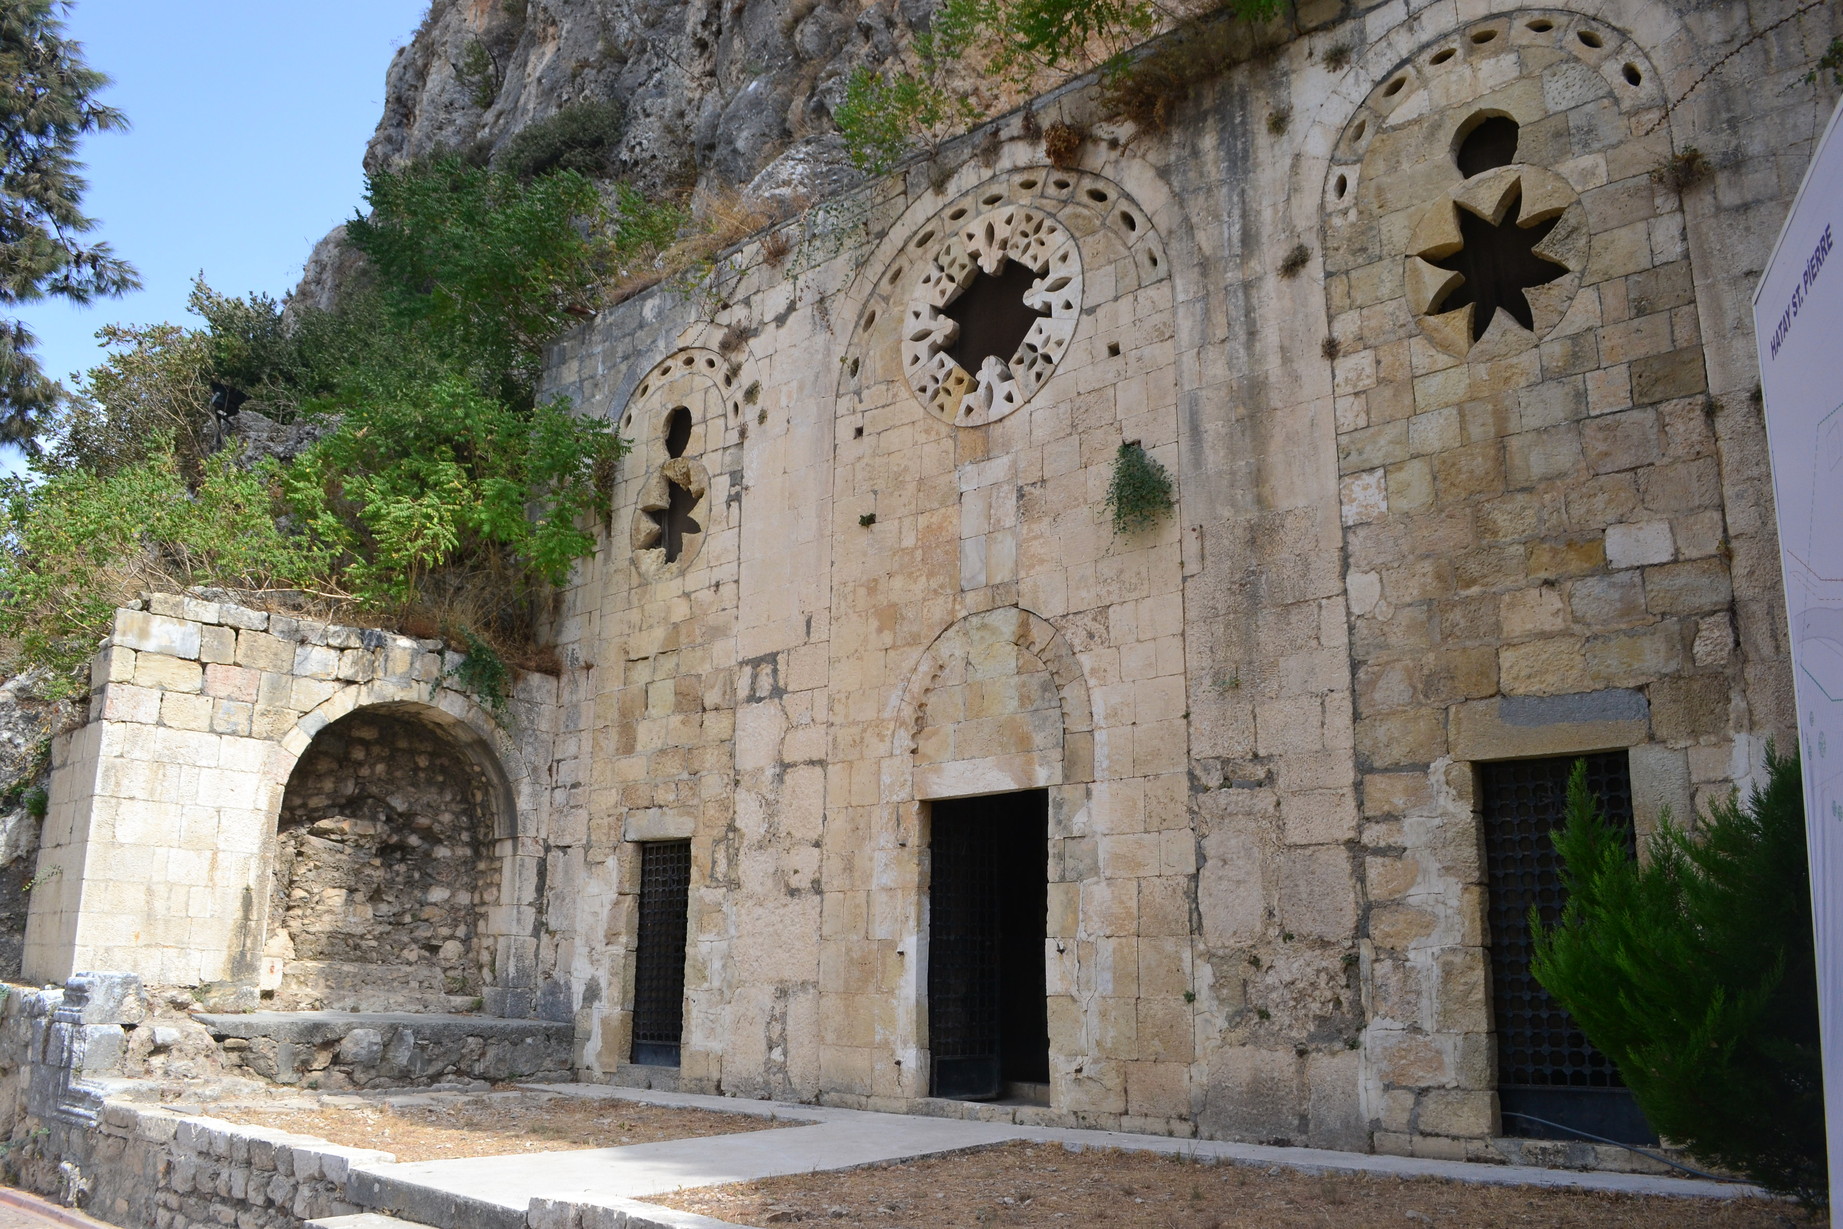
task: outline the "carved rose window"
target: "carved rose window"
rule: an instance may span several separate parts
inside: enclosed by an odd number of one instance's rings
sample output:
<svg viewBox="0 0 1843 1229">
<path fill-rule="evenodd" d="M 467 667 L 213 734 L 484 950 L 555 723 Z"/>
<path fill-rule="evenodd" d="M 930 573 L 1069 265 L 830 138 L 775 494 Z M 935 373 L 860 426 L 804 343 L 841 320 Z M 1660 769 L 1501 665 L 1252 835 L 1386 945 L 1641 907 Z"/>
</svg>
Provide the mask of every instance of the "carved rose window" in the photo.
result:
<svg viewBox="0 0 1843 1229">
<path fill-rule="evenodd" d="M 921 402 L 946 422 L 969 427 L 995 421 L 1025 403 L 1050 376 L 1073 335 L 1082 305 L 1082 271 L 1075 238 L 1049 215 L 1023 206 L 1009 206 L 974 218 L 945 241 L 920 280 L 905 314 L 902 353 L 905 374 Z"/>
</svg>

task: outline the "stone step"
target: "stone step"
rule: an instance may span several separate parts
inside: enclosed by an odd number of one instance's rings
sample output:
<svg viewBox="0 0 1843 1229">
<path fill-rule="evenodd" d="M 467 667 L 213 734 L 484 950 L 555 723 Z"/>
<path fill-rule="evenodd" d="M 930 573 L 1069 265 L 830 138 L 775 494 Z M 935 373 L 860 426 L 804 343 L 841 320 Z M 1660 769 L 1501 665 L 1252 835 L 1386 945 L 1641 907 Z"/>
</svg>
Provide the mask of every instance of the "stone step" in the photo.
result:
<svg viewBox="0 0 1843 1229">
<path fill-rule="evenodd" d="M 350 1202 L 387 1213 L 378 1223 L 366 1226 L 353 1225 L 345 1229 L 395 1229 L 405 1221 L 436 1229 L 527 1229 L 526 1206 L 514 1206 L 449 1191 L 410 1178 L 394 1176 L 380 1169 L 353 1169 L 349 1176 L 346 1197 Z M 528 1196 L 520 1203 L 528 1204 Z"/>
<path fill-rule="evenodd" d="M 307 1229 L 431 1229 L 430 1226 L 383 1214 L 370 1212 L 313 1219 L 306 1222 Z"/>
</svg>

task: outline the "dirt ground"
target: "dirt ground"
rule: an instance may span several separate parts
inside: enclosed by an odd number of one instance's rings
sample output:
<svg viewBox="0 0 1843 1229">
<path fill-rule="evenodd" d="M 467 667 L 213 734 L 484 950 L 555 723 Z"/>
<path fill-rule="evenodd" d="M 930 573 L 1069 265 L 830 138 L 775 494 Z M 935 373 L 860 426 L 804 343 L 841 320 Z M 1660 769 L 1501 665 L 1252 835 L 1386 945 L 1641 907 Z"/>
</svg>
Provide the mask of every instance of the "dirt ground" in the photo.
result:
<svg viewBox="0 0 1843 1229">
<path fill-rule="evenodd" d="M 851 1225 L 948 1227 L 1104 1225 L 1135 1229 L 1255 1229 L 1398 1225 L 1408 1229 L 1508 1226 L 1657 1229 L 1818 1228 L 1792 1205 L 1758 1200 L 1696 1200 L 1475 1185 L 1438 1180 L 1302 1174 L 1286 1169 L 1200 1163 L 1156 1155 L 1022 1143 L 880 1168 L 799 1175 L 649 1198 L 650 1202 L 747 1225 L 829 1220 Z"/>
<path fill-rule="evenodd" d="M 403 1162 L 621 1146 L 759 1130 L 789 1124 L 762 1117 L 650 1105 L 626 1100 L 516 1093 L 440 1099 L 433 1105 L 325 1104 L 315 1110 L 228 1106 L 212 1108 L 212 1115 L 237 1123 L 268 1126 L 320 1138 L 335 1144 L 393 1152 Z"/>
</svg>

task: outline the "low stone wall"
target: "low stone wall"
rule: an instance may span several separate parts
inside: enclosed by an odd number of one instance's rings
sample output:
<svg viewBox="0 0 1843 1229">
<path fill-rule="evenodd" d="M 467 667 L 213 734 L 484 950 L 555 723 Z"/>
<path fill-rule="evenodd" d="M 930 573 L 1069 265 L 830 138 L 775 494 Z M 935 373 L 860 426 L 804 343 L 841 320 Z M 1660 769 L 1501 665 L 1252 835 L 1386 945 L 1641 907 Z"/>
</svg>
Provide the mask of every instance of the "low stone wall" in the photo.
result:
<svg viewBox="0 0 1843 1229">
<path fill-rule="evenodd" d="M 47 1194 L 127 1229 L 217 1229 L 234 1223 L 239 1229 L 295 1229 L 312 1218 L 350 1214 L 362 1210 L 345 1197 L 353 1165 L 394 1161 L 392 1154 L 337 1146 L 277 1130 L 173 1113 L 159 1108 L 112 1102 L 103 1105 L 97 1124 L 54 1123 L 29 1136 L 7 1156 L 11 1179 L 29 1190 Z"/>
<path fill-rule="evenodd" d="M 535 1080 L 542 1082 L 569 1082 L 573 1029 L 571 1024 L 477 1016 L 386 1013 L 296 1012 L 290 1013 L 202 1014 L 194 1018 L 217 1039 L 227 1074 L 242 1072 L 272 1083 L 330 1090 L 419 1086 L 459 1081 Z"/>
<path fill-rule="evenodd" d="M 157 1103 L 182 1088 L 191 1099 L 219 1090 L 258 1089 L 261 1082 L 338 1088 L 423 1086 L 526 1078 L 567 1083 L 572 1029 L 569 1024 L 485 1017 L 366 1013 L 175 1014 L 157 995 L 154 1005 L 133 974 L 91 973 L 75 975 L 61 988 L 1 987 L 0 1022 L 0 1178 L 131 1229 L 296 1229 L 310 1219 L 352 1214 L 378 1205 L 361 1194 L 357 1167 L 395 1161 L 390 1153 L 342 1147 L 272 1128 L 238 1125 Z"/>
</svg>

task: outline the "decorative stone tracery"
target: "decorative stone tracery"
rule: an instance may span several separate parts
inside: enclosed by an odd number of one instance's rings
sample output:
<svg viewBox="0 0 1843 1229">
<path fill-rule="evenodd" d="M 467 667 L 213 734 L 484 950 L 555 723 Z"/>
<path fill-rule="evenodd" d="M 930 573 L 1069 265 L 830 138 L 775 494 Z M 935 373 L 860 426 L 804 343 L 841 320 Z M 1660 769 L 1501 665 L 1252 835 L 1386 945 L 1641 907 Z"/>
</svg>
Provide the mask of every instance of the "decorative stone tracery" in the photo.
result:
<svg viewBox="0 0 1843 1229">
<path fill-rule="evenodd" d="M 1081 258 L 1076 240 L 1060 223 L 1037 209 L 1011 205 L 975 217 L 943 241 L 917 283 L 905 313 L 902 349 L 904 373 L 923 404 L 945 421 L 962 426 L 983 425 L 1005 416 L 1029 400 L 1054 370 L 1074 332 L 1082 304 Z M 1023 297 L 1023 305 L 1039 315 L 1008 360 L 988 353 L 977 371 L 967 371 L 952 355 L 961 327 L 948 309 L 983 276 L 999 278 L 1014 261 L 1037 274 Z"/>
<path fill-rule="evenodd" d="M 1474 345 L 1488 342 L 1492 351 L 1518 348 L 1547 335 L 1560 322 L 1580 286 L 1588 245 L 1586 215 L 1575 190 L 1556 173 L 1537 166 L 1510 164 L 1472 176 L 1434 200 L 1420 215 L 1409 243 L 1405 279 L 1410 306 L 1428 339 L 1448 353 L 1465 357 Z M 1501 249 L 1468 261 L 1469 250 L 1488 243 Z"/>
</svg>

